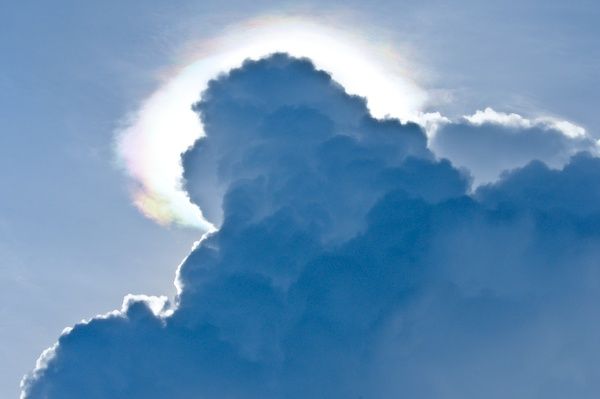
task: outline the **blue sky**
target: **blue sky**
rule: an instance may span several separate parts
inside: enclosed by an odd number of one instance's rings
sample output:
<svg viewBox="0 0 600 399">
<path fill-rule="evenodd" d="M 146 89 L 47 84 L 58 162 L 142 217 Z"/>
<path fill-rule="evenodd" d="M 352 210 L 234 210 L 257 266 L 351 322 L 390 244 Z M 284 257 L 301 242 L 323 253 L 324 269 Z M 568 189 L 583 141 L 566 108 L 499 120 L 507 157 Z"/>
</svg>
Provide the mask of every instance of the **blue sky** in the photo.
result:
<svg viewBox="0 0 600 399">
<path fill-rule="evenodd" d="M 558 168 L 576 151 L 590 146 L 537 122 L 508 127 L 470 124 L 459 119 L 491 106 L 497 112 L 518 113 L 529 121 L 550 116 L 584 127 L 590 140 L 599 138 L 598 93 L 600 52 L 597 47 L 599 7 L 593 2 L 466 2 L 350 2 L 342 6 L 333 2 L 126 2 L 36 4 L 27 1 L 0 4 L 0 47 L 5 56 L 0 64 L 0 114 L 4 123 L 0 134 L 0 176 L 3 188 L 0 200 L 1 339 L 6 343 L 0 351 L 0 396 L 17 397 L 20 377 L 34 368 L 37 356 L 55 341 L 63 329 L 84 319 L 119 308 L 126 293 L 174 296 L 173 273 L 202 233 L 195 229 L 159 225 L 143 216 L 130 202 L 131 183 L 115 159 L 115 131 L 125 117 L 162 84 L 164 72 L 182 65 L 182 55 L 190 44 L 221 35 L 224 26 L 232 27 L 265 14 L 297 14 L 320 21 L 329 18 L 350 31 L 369 32 L 367 42 L 390 41 L 410 62 L 417 84 L 434 99 L 425 111 L 438 111 L 457 122 L 441 128 L 434 151 L 483 180 L 494 180 L 499 170 L 538 158 Z M 307 315 L 320 315 L 346 332 L 372 322 L 368 313 L 358 321 L 342 307 L 347 294 L 356 290 L 365 294 L 351 306 L 382 306 L 398 302 L 370 297 L 373 287 L 389 292 L 370 276 L 355 280 L 352 266 L 339 280 L 325 268 L 321 279 L 315 279 L 313 267 L 323 261 L 323 252 L 340 259 L 378 247 L 350 240 L 366 227 L 365 243 L 378 240 L 381 212 L 391 218 L 401 208 L 411 215 L 436 215 L 445 220 L 471 211 L 480 224 L 464 226 L 462 219 L 438 228 L 433 254 L 444 261 L 442 269 L 426 272 L 451 280 L 463 296 L 432 288 L 431 275 L 399 280 L 431 294 L 431 311 L 446 315 L 472 305 L 473 312 L 460 315 L 485 328 L 504 330 L 490 321 L 482 321 L 481 311 L 498 311 L 498 324 L 522 320 L 506 302 L 469 302 L 474 292 L 496 292 L 496 297 L 518 301 L 536 322 L 514 331 L 514 341 L 502 340 L 492 334 L 483 337 L 497 346 L 476 352 L 491 355 L 528 344 L 530 331 L 554 332 L 573 340 L 577 331 L 588 330 L 567 358 L 584 380 L 593 377 L 579 353 L 592 343 L 597 320 L 585 321 L 596 294 L 592 283 L 583 290 L 582 275 L 598 277 L 592 263 L 597 232 L 594 183 L 579 177 L 594 161 L 577 158 L 566 171 L 553 173 L 536 164 L 503 183 L 474 194 L 476 204 L 440 205 L 440 201 L 466 193 L 469 179 L 443 162 L 428 169 L 421 164 L 392 161 L 374 144 L 359 149 L 398 172 L 364 198 L 345 186 L 313 201 L 330 214 L 328 224 L 294 201 L 302 220 L 323 227 L 318 232 L 281 217 L 252 228 L 235 210 L 245 208 L 244 191 L 235 184 L 242 177 L 234 172 L 221 183 L 229 192 L 232 227 L 212 239 L 245 253 L 236 237 L 263 231 L 274 242 L 288 226 L 306 246 L 297 256 L 297 269 L 275 271 L 266 259 L 256 265 L 260 273 L 284 285 L 296 280 L 298 298 L 321 298 L 307 307 Z M 225 302 L 220 309 L 202 309 L 201 316 L 220 329 L 235 351 L 230 353 L 213 343 L 216 352 L 228 354 L 222 370 L 235 369 L 239 388 L 265 396 L 253 383 L 278 375 L 281 392 L 303 392 L 287 371 L 302 375 L 302 363 L 286 364 L 282 375 L 266 366 L 254 376 L 238 358 L 267 366 L 275 362 L 266 341 L 271 340 L 251 320 L 276 320 L 279 313 L 262 281 L 228 280 L 216 272 L 204 294 L 182 296 L 182 310 L 169 327 L 174 332 L 198 310 L 195 304 L 207 297 L 249 302 L 250 321 L 242 319 Z M 427 328 L 427 322 L 443 326 L 460 349 L 471 332 L 467 324 L 452 324 L 444 316 L 425 320 L 402 334 L 416 333 L 432 344 L 435 354 L 414 351 L 411 361 L 445 370 L 452 358 L 477 366 L 478 360 L 443 350 L 444 341 Z M 558 237 L 571 237 L 579 258 L 538 231 L 540 220 L 520 216 L 549 211 L 529 197 L 518 187 L 533 187 L 528 175 L 549 183 L 545 201 L 576 216 L 545 214 Z M 379 369 L 341 371 L 335 367 L 346 347 L 335 343 L 348 336 L 327 331 L 321 337 L 331 351 L 322 367 L 306 378 L 319 379 L 337 370 L 343 382 L 353 373 L 377 373 Z M 298 132 L 323 129 L 324 138 L 339 130 L 338 113 L 352 106 L 340 100 L 320 110 L 325 119 L 307 112 L 300 119 L 314 122 L 298 126 Z M 186 171 L 191 199 L 202 206 L 204 188 L 201 148 L 188 153 Z M 287 348 L 291 354 L 304 350 L 306 365 L 320 348 L 303 329 L 317 329 L 312 319 L 288 329 L 298 344 Z M 219 118 L 238 118 L 215 93 L 215 102 L 205 105 L 215 118 L 215 137 L 224 132 L 218 148 L 227 148 L 240 139 L 218 124 Z M 531 246 L 508 255 L 511 267 L 498 274 L 486 252 L 494 253 L 498 240 L 517 246 L 523 236 Z M 32 391 L 56 386 L 55 397 L 82 394 L 64 376 L 47 374 Z M 378 358 L 376 365 L 411 381 L 412 393 L 427 395 L 414 377 L 402 361 Z M 249 169 L 285 180 L 299 167 L 294 162 L 274 171 L 277 160 L 267 157 Z M 593 397 L 593 384 L 571 387 L 568 376 L 555 384 L 556 392 Z M 93 342 L 75 341 L 57 361 L 70 365 L 79 351 L 97 351 Z M 347 389 L 383 394 L 397 391 L 398 387 L 371 380 L 363 386 L 348 385 Z M 570 329 L 547 315 L 560 314 L 568 301 L 579 305 Z M 481 392 L 501 373 L 512 376 L 503 364 L 494 364 L 482 374 Z M 546 278 L 539 278 L 537 266 L 546 264 L 549 247 L 556 250 L 556 269 Z M 150 318 L 142 303 L 132 300 L 127 321 Z M 235 275 L 243 266 L 235 256 L 224 255 L 217 263 Z M 451 257 L 458 243 L 478 248 L 468 260 Z M 220 369 L 204 376 L 218 393 L 227 374 Z M 407 174 L 440 179 L 439 188 L 420 187 Z M 417 135 L 414 156 L 424 162 L 434 162 Z M 425 201 L 424 206 L 389 192 L 391 185 Z M 261 123 L 289 124 L 290 115 L 281 112 Z M 581 274 L 565 272 L 562 258 L 581 264 Z M 458 384 L 471 371 L 466 365 L 447 378 Z M 522 140 L 503 140 L 504 130 L 523 130 Z M 195 264 L 192 257 L 183 280 L 193 287 Z M 499 198 L 509 202 L 517 215 L 496 210 Z M 467 394 L 448 381 L 444 397 Z M 164 349 L 175 357 L 189 342 L 179 342 Z M 272 261 L 295 254 L 282 240 L 283 255 L 273 253 Z M 508 158 L 496 159 L 486 152 L 501 147 Z M 538 353 L 528 353 L 532 370 L 540 368 Z M 393 316 L 412 320 L 418 306 Z M 242 259 L 259 259 L 257 242 Z M 399 243 L 417 232 L 393 231 Z M 193 252 L 207 264 L 212 257 L 201 250 Z M 318 295 L 329 291 L 339 294 L 339 301 Z M 481 241 L 470 242 L 464 231 L 481 236 Z M 227 293 L 237 289 L 249 297 L 229 297 Z M 567 202 L 585 187 L 576 206 Z M 356 131 L 380 128 L 356 123 Z M 273 145 L 265 150 L 285 153 L 286 148 Z M 235 336 L 238 327 L 254 340 Z M 343 141 L 332 148 L 346 155 Z M 541 353 L 554 353 L 544 345 L 534 348 Z M 539 298 L 557 298 L 543 307 Z M 379 345 L 392 345 L 394 340 L 387 336 Z M 145 338 L 144 327 L 135 326 L 136 333 Z M 446 299 L 456 304 L 451 310 L 443 306 Z M 560 280 L 569 281 L 569 287 L 555 287 Z M 312 285 L 317 281 L 331 281 L 331 286 Z M 423 264 L 436 263 L 413 254 Z M 344 394 L 331 387 L 331 397 Z M 490 140 L 472 140 L 472 133 Z M 342 199 L 357 195 L 357 203 Z M 298 282 L 298 269 L 307 272 Z M 326 89 L 317 85 L 311 95 Z M 552 369 L 542 376 L 564 372 Z M 111 363 L 99 361 L 100 370 Z"/>
</svg>

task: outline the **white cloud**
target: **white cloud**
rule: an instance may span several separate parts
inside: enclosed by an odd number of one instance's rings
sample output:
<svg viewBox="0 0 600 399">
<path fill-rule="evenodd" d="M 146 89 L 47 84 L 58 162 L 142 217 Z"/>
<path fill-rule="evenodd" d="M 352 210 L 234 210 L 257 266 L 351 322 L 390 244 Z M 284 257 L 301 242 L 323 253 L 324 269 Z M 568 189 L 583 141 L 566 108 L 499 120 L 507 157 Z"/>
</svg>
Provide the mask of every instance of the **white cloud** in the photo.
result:
<svg viewBox="0 0 600 399">
<path fill-rule="evenodd" d="M 484 124 L 495 124 L 513 128 L 529 129 L 535 127 L 539 127 L 544 129 L 557 131 L 571 138 L 586 137 L 586 130 L 582 127 L 567 121 L 552 117 L 537 117 L 533 119 L 529 119 L 515 113 L 506 113 L 497 111 L 489 107 L 482 110 L 477 110 L 473 115 L 465 115 L 463 118 L 473 125 L 480 126 Z"/>
</svg>

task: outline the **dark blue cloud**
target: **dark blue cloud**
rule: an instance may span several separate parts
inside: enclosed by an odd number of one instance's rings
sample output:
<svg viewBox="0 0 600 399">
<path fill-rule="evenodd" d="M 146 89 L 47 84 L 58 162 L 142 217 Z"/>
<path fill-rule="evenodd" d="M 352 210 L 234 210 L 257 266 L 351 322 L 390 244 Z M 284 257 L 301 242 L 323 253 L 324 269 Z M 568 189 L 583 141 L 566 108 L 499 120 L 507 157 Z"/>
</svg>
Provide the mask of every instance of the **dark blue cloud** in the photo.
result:
<svg viewBox="0 0 600 399">
<path fill-rule="evenodd" d="M 153 310 L 149 299 L 129 299 L 122 311 L 79 325 L 63 335 L 35 372 L 24 381 L 24 398 L 462 398 L 596 398 L 600 390 L 600 314 L 595 310 L 600 296 L 600 209 L 598 203 L 600 160 L 584 154 L 576 156 L 562 170 L 552 170 L 536 161 L 471 194 L 470 178 L 446 160 L 439 160 L 427 147 L 427 138 L 417 125 L 371 118 L 363 99 L 347 95 L 327 74 L 315 70 L 312 63 L 278 54 L 263 60 L 249 62 L 212 82 L 195 108 L 204 121 L 207 135 L 184 155 L 186 186 L 193 199 L 220 225 L 220 230 L 206 237 L 180 266 L 178 277 L 181 288 L 173 312 Z"/>
</svg>

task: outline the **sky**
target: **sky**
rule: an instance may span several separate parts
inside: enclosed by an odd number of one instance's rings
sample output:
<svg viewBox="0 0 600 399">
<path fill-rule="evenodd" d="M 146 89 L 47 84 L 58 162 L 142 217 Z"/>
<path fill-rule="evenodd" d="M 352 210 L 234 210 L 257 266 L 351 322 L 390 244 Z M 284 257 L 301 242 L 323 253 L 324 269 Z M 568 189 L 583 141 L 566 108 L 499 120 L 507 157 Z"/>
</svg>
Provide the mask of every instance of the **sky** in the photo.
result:
<svg viewBox="0 0 600 399">
<path fill-rule="evenodd" d="M 24 1 L 0 3 L 0 114 L 3 124 L 0 130 L 0 319 L 0 397 L 19 397 L 21 377 L 25 398 L 114 397 L 283 397 L 501 397 L 597 397 L 598 319 L 593 309 L 598 299 L 599 198 L 597 149 L 600 70 L 597 21 L 600 9 L 594 2 L 399 2 L 210 2 L 172 1 L 87 3 L 63 1 L 48 4 Z M 273 37 L 283 37 L 276 50 L 314 57 L 315 64 L 282 55 L 241 65 L 253 43 L 273 43 Z M 326 56 L 285 36 L 292 28 L 335 41 Z M 206 66 L 208 75 L 239 68 L 210 85 L 186 86 L 185 72 L 190 65 Z M 179 119 L 168 119 L 171 103 L 203 123 L 178 143 Z M 167 216 L 139 199 L 140 192 L 167 201 Z M 189 102 L 167 91 L 175 81 L 198 95 Z M 191 216 L 174 203 L 182 195 L 204 214 Z M 100 314 L 107 315 L 62 333 L 64 329 Z M 196 244 L 210 226 L 220 230 Z M 422 124 L 377 119 L 386 115 Z M 143 108 L 158 96 L 157 109 Z M 36 361 L 61 336 L 59 344 Z M 237 58 L 222 60 L 235 49 Z M 390 86 L 383 94 L 372 88 Z"/>
</svg>

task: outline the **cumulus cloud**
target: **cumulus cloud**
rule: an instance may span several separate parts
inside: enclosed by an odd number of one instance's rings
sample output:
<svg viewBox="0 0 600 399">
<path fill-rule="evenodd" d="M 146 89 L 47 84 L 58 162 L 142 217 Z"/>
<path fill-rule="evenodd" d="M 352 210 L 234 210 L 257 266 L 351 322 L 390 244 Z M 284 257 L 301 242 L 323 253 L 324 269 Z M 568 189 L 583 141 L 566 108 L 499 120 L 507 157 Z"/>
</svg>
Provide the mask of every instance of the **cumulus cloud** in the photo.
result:
<svg viewBox="0 0 600 399">
<path fill-rule="evenodd" d="M 595 140 L 586 133 L 585 129 L 567 121 L 549 117 L 541 117 L 529 119 L 515 113 L 504 113 L 488 108 L 464 117 L 462 121 L 442 123 L 430 137 L 430 148 L 438 155 L 452 160 L 455 165 L 470 170 L 473 176 L 475 185 L 493 182 L 498 179 L 503 171 L 525 166 L 530 161 L 539 160 L 555 168 L 560 168 L 574 155 L 582 150 L 597 154 L 600 148 Z"/>
<path fill-rule="evenodd" d="M 437 114 L 422 114 L 421 109 L 428 98 L 427 94 L 417 83 L 417 69 L 390 44 L 378 36 L 378 45 L 368 38 L 373 35 L 366 32 L 358 33 L 355 25 L 350 31 L 327 18 L 326 22 L 286 15 L 255 18 L 241 23 L 217 36 L 194 44 L 195 50 L 184 57 L 196 60 L 175 73 L 132 114 L 118 133 L 116 147 L 118 158 L 128 175 L 132 178 L 134 203 L 148 217 L 162 224 L 173 223 L 209 231 L 213 228 L 198 207 L 190 201 L 181 184 L 183 169 L 179 161 L 182 153 L 205 133 L 202 124 L 190 107 L 210 80 L 219 73 L 240 66 L 245 59 L 256 60 L 283 49 L 293 57 L 308 57 L 320 68 L 325 70 L 350 93 L 365 96 L 370 112 L 376 117 L 392 116 L 404 120 L 418 120 L 427 125 L 438 123 L 445 118 Z"/>
<path fill-rule="evenodd" d="M 556 170 L 537 161 L 503 174 L 500 180 L 472 190 L 469 173 L 429 150 L 426 135 L 419 125 L 372 118 L 362 97 L 350 96 L 324 72 L 316 70 L 309 61 L 277 54 L 258 61 L 251 61 L 211 82 L 195 107 L 207 134 L 183 155 L 185 186 L 191 198 L 220 229 L 204 237 L 178 269 L 179 294 L 172 309 L 161 298 L 128 297 L 122 310 L 75 326 L 64 334 L 23 383 L 23 398 L 395 398 L 595 398 L 600 390 L 600 314 L 595 310 L 600 296 L 600 197 L 600 159 L 580 153 Z M 449 128 L 490 136 L 489 141 L 512 140 L 488 124 L 467 122 Z M 518 127 L 524 136 L 552 138 L 555 131 L 534 126 Z"/>
</svg>

